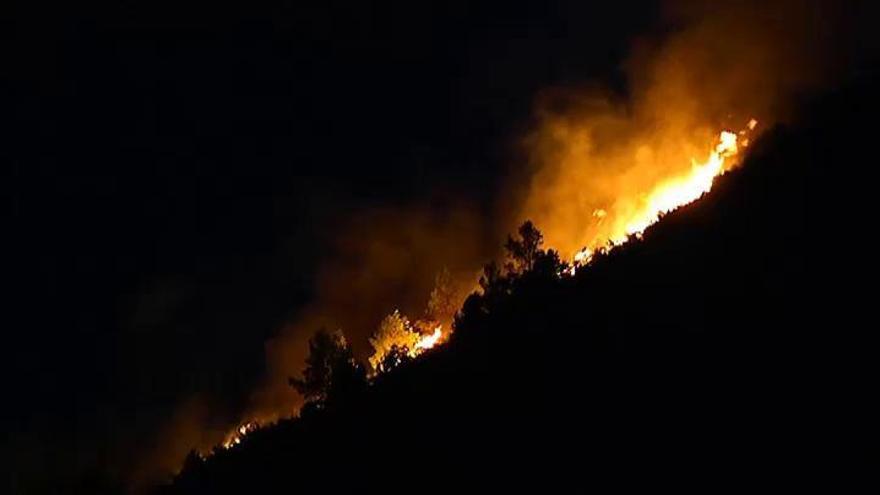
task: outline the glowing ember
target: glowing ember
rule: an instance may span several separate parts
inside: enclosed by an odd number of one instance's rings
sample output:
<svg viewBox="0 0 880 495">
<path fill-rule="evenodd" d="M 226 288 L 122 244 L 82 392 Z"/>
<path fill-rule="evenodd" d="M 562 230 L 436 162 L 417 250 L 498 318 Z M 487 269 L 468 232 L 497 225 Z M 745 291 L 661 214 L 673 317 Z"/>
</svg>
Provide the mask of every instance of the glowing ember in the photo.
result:
<svg viewBox="0 0 880 495">
<path fill-rule="evenodd" d="M 660 216 L 696 200 L 711 189 L 715 177 L 724 172 L 725 158 L 735 155 L 737 151 L 737 134 L 725 130 L 720 137 L 720 142 L 715 148 L 706 162 L 701 164 L 694 161 L 691 172 L 688 176 L 672 179 L 658 186 L 648 197 L 642 210 L 626 224 L 626 237 L 611 239 L 616 245 L 626 241 L 629 236 L 633 235 L 640 236 L 647 227 L 659 220 Z"/>
<path fill-rule="evenodd" d="M 747 123 L 747 128 L 737 133 L 725 130 L 721 132 L 715 145 L 706 160 L 702 162 L 692 159 L 692 167 L 688 174 L 668 179 L 655 187 L 653 191 L 642 199 L 640 207 L 624 223 L 623 232 L 609 239 L 610 246 L 617 246 L 626 242 L 631 236 L 640 237 L 647 228 L 658 221 L 661 216 L 698 199 L 711 190 L 715 178 L 732 168 L 731 158 L 738 154 L 739 146 L 748 147 L 748 139 L 739 140 L 739 136 L 745 136 L 759 124 L 754 118 Z M 573 275 L 578 267 L 588 264 L 595 252 L 588 248 L 584 248 L 574 254 L 572 266 L 568 273 Z M 606 216 L 605 210 L 597 209 L 592 215 L 600 221 Z"/>
<path fill-rule="evenodd" d="M 221 444 L 224 449 L 230 449 L 240 444 L 245 436 L 259 428 L 259 425 L 255 422 L 246 422 L 238 427 L 230 433 L 227 436 Z"/>
<path fill-rule="evenodd" d="M 566 272 L 573 277 L 576 273 L 578 268 L 585 265 L 589 264 L 593 256 L 593 251 L 588 248 L 584 248 L 574 254 L 572 263 Z M 594 211 L 594 216 L 600 217 L 605 215 L 603 210 L 597 210 L 597 212 L 602 212 L 602 216 L 598 215 Z"/>
<path fill-rule="evenodd" d="M 576 264 L 587 264 L 592 257 L 593 253 L 590 249 L 585 248 L 575 254 L 573 259 Z"/>
<path fill-rule="evenodd" d="M 385 359 L 395 349 L 402 351 L 410 358 L 416 358 L 425 351 L 437 345 L 443 337 L 442 324 L 433 324 L 434 331 L 429 334 L 423 334 L 416 328 L 425 328 L 427 322 L 419 321 L 413 324 L 403 314 L 396 310 L 384 319 L 376 333 L 368 340 L 374 349 L 374 354 L 368 359 L 374 371 L 380 372 Z"/>
<path fill-rule="evenodd" d="M 622 229 L 618 226 L 614 231 L 619 233 L 605 237 L 607 244 L 598 242 L 577 251 L 565 273 L 573 276 L 580 267 L 588 265 L 597 252 L 601 253 L 626 242 L 633 236 L 639 238 L 647 228 L 658 221 L 661 216 L 696 200 L 712 189 L 714 179 L 732 168 L 740 147 L 747 147 L 749 142 L 747 135 L 756 128 L 758 122 L 752 118 L 740 132 L 721 131 L 707 158 L 701 162 L 693 158 L 689 173 L 667 179 L 657 184 L 650 193 L 642 197 L 637 208 L 622 221 Z M 437 311 L 428 311 L 422 319 L 412 322 L 406 316 L 395 310 L 382 321 L 377 331 L 368 339 L 375 352 L 369 359 L 374 374 L 384 373 L 388 356 L 415 358 L 444 341 L 449 336 L 443 333 L 443 325 L 437 321 L 444 321 Z M 230 449 L 242 443 L 243 438 L 260 427 L 256 421 L 249 421 L 242 424 L 226 436 L 221 445 L 223 449 Z M 592 211 L 592 216 L 597 224 L 611 220 L 612 210 L 598 208 Z M 442 291 L 435 290 L 431 299 L 442 299 L 437 294 L 442 295 Z M 445 306 L 438 303 L 428 307 Z M 456 306 L 447 302 L 446 306 Z"/>
<path fill-rule="evenodd" d="M 442 324 L 435 327 L 433 334 L 423 336 L 416 345 L 416 349 L 429 349 L 434 347 L 439 341 L 442 336 Z"/>
</svg>

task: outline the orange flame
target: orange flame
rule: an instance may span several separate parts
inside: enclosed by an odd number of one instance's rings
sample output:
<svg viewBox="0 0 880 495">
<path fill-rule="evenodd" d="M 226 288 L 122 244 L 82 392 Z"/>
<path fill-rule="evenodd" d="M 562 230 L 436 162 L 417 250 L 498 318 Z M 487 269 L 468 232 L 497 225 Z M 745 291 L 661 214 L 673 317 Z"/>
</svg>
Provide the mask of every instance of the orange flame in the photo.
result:
<svg viewBox="0 0 880 495">
<path fill-rule="evenodd" d="M 732 159 L 738 155 L 740 146 L 747 148 L 749 141 L 746 137 L 740 142 L 739 136 L 745 136 L 757 127 L 758 121 L 752 118 L 747 124 L 746 128 L 737 133 L 727 130 L 722 131 L 708 158 L 702 162 L 692 159 L 692 168 L 687 174 L 665 180 L 659 184 L 647 195 L 643 198 L 641 205 L 623 224 L 623 229 L 609 238 L 610 247 L 618 246 L 628 241 L 632 236 L 640 237 L 647 228 L 655 223 L 664 215 L 696 200 L 711 190 L 716 177 L 722 175 L 736 165 Z M 584 248 L 574 254 L 570 274 L 573 275 L 578 267 L 588 264 L 592 258 L 594 251 L 588 248 Z M 605 210 L 597 209 L 592 214 L 600 221 L 606 216 Z"/>
<path fill-rule="evenodd" d="M 422 337 L 416 345 L 416 349 L 420 349 L 424 350 L 432 348 L 439 342 L 442 336 L 442 325 L 437 325 L 435 328 L 433 333 Z"/>
<path fill-rule="evenodd" d="M 725 130 L 720 133 L 707 158 L 702 161 L 692 158 L 690 172 L 666 179 L 655 186 L 652 191 L 641 199 L 639 207 L 620 223 L 621 227 L 607 238 L 607 245 L 592 249 L 587 246 L 574 254 L 568 275 L 574 275 L 577 269 L 590 263 L 596 251 L 602 252 L 625 243 L 634 236 L 639 238 L 647 228 L 657 222 L 664 215 L 696 200 L 711 190 L 715 179 L 735 166 L 740 147 L 747 147 L 749 142 L 747 135 L 755 129 L 758 123 L 755 119 L 751 119 L 743 130 L 736 132 Z M 415 358 L 440 344 L 448 337 L 443 330 L 443 325 L 426 319 L 412 323 L 396 309 L 383 321 L 379 331 L 370 341 L 375 351 L 369 360 L 375 373 L 382 373 L 380 365 L 394 346 L 406 350 L 407 356 Z M 228 434 L 220 445 L 224 449 L 230 449 L 240 444 L 247 435 L 261 427 L 257 421 L 248 421 L 241 424 Z M 596 222 L 603 222 L 608 214 L 605 209 L 597 208 L 591 213 Z M 419 331 L 429 325 L 434 325 L 432 334 L 424 334 Z"/>
<path fill-rule="evenodd" d="M 254 421 L 248 421 L 238 426 L 234 430 L 227 434 L 224 440 L 220 445 L 222 448 L 227 450 L 232 448 L 241 443 L 245 436 L 259 428 L 259 424 Z"/>
<path fill-rule="evenodd" d="M 702 163 L 692 162 L 692 169 L 688 175 L 671 179 L 657 186 L 647 198 L 642 209 L 638 212 L 626 223 L 624 236 L 613 237 L 611 241 L 616 245 L 626 241 L 632 235 L 640 236 L 647 227 L 657 222 L 661 216 L 694 201 L 710 190 L 716 177 L 725 172 L 725 160 L 737 154 L 737 134 L 729 131 L 722 131 L 717 144 L 706 161 Z"/>
</svg>

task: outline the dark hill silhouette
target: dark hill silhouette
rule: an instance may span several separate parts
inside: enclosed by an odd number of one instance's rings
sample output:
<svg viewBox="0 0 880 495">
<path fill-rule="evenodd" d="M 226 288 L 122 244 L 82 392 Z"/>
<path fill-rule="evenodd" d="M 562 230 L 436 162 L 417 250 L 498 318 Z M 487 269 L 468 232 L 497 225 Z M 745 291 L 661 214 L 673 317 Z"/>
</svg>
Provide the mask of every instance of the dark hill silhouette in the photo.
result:
<svg viewBox="0 0 880 495">
<path fill-rule="evenodd" d="M 499 290 L 466 301 L 452 342 L 382 376 L 374 386 L 301 417 L 251 434 L 241 445 L 204 461 L 192 456 L 181 474 L 161 493 L 313 493 L 313 489 L 376 492 L 533 489 L 545 493 L 633 483 L 653 484 L 662 479 L 708 480 L 716 488 L 767 479 L 813 483 L 836 468 L 853 470 L 877 461 L 876 448 L 863 424 L 869 402 L 849 399 L 869 395 L 864 336 L 872 325 L 851 308 L 871 309 L 873 296 L 859 288 L 859 279 L 873 286 L 873 264 L 861 249 L 870 249 L 870 194 L 875 125 L 870 123 L 880 108 L 874 82 L 862 82 L 813 102 L 795 124 L 770 130 L 752 147 L 744 166 L 720 178 L 710 195 L 671 214 L 637 240 L 602 256 L 571 279 L 542 275 L 538 266 Z"/>
</svg>

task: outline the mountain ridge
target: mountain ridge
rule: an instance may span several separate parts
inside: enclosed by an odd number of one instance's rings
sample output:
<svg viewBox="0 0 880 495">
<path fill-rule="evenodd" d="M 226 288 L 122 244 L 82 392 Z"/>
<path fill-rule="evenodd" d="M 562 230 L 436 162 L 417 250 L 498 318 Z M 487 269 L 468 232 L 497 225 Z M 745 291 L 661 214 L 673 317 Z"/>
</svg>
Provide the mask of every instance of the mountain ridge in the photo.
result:
<svg viewBox="0 0 880 495">
<path fill-rule="evenodd" d="M 572 277 L 520 276 L 502 296 L 471 295 L 457 318 L 455 333 L 450 343 L 380 377 L 372 387 L 343 404 L 251 433 L 240 446 L 203 460 L 191 455 L 182 472 L 159 493 L 270 493 L 318 488 L 394 491 L 485 486 L 494 489 L 559 489 L 571 485 L 587 487 L 610 481 L 646 482 L 658 476 L 706 479 L 724 486 L 770 476 L 781 480 L 795 473 L 811 473 L 802 482 L 842 465 L 852 470 L 871 456 L 861 423 L 842 424 L 838 415 L 848 402 L 833 402 L 862 385 L 849 364 L 863 365 L 858 353 L 843 351 L 856 316 L 847 312 L 850 266 L 868 268 L 854 248 L 843 256 L 831 257 L 829 226 L 845 234 L 861 222 L 852 200 L 860 201 L 865 181 L 848 182 L 839 169 L 841 163 L 860 164 L 873 154 L 851 143 L 867 143 L 873 128 L 863 125 L 879 106 L 875 83 L 860 83 L 816 102 L 796 123 L 771 129 L 755 142 L 742 166 L 717 179 L 710 194 L 671 213 L 638 238 L 601 256 Z M 841 452 L 844 440 L 856 440 L 857 446 Z M 863 437 L 845 434 L 851 428 Z"/>
</svg>

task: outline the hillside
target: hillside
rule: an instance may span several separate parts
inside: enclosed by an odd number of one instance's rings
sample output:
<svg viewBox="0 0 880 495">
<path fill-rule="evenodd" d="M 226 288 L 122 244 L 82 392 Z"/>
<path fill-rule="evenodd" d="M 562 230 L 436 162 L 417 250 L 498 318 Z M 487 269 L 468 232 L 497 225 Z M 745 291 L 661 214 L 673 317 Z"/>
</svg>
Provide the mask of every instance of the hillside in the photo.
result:
<svg viewBox="0 0 880 495">
<path fill-rule="evenodd" d="M 182 473 L 160 493 L 313 493 L 313 489 L 399 492 L 468 487 L 495 491 L 532 488 L 543 492 L 595 488 L 607 482 L 652 483 L 660 477 L 707 479 L 715 486 L 729 486 L 770 475 L 783 481 L 792 474 L 819 474 L 833 467 L 856 468 L 876 454 L 860 421 L 868 411 L 850 402 L 867 375 L 860 334 L 869 331 L 855 308 L 871 308 L 870 294 L 856 285 L 873 280 L 871 258 L 859 251 L 874 243 L 862 218 L 870 212 L 869 175 L 875 164 L 871 118 L 879 109 L 876 84 L 864 82 L 810 103 L 794 123 L 769 130 L 751 149 L 743 166 L 719 179 L 710 195 L 665 217 L 642 238 L 597 259 L 571 278 L 526 273 L 504 290 L 465 302 L 451 343 L 385 375 L 372 387 L 335 406 L 251 434 L 240 446 L 202 461 L 192 457 Z"/>
</svg>

